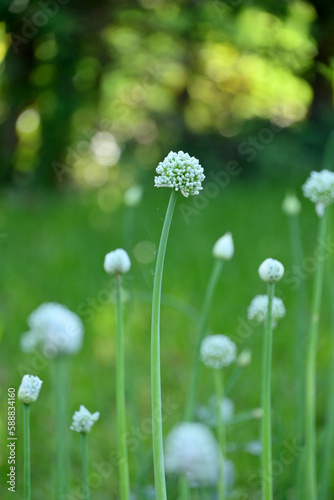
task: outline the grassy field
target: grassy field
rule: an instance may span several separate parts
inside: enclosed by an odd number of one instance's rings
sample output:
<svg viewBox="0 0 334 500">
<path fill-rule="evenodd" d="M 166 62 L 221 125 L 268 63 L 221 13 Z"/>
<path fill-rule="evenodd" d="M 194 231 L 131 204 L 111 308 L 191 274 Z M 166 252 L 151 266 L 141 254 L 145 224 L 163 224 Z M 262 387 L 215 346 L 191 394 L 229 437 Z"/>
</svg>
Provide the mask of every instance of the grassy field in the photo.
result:
<svg viewBox="0 0 334 500">
<path fill-rule="evenodd" d="M 132 261 L 132 268 L 125 282 L 129 417 L 130 432 L 136 435 L 141 428 L 138 448 L 130 455 L 132 484 L 152 485 L 151 440 L 147 420 L 150 416 L 150 296 L 152 289 L 156 249 L 169 194 L 167 189 L 157 190 L 150 186 L 145 189 L 142 203 L 133 211 L 97 192 L 56 194 L 41 193 L 28 197 L 12 192 L 3 192 L 1 199 L 0 232 L 3 236 L 0 247 L 1 271 L 0 323 L 1 333 L 1 413 L 0 420 L 1 444 L 6 438 L 6 403 L 8 386 L 18 388 L 23 373 L 35 373 L 44 381 L 40 397 L 32 409 L 32 483 L 34 500 L 53 499 L 54 420 L 51 376 L 53 363 L 36 366 L 36 360 L 19 350 L 20 334 L 27 330 L 26 316 L 42 302 L 55 301 L 66 305 L 81 316 L 85 325 L 85 340 L 83 350 L 70 360 L 70 393 L 69 426 L 74 411 L 83 403 L 90 411 L 100 411 L 101 415 L 90 436 L 90 459 L 92 472 L 102 463 L 110 461 L 110 453 L 116 450 L 114 383 L 115 348 L 115 319 L 112 301 L 112 279 L 102 270 L 105 253 L 117 247 L 125 247 Z M 232 231 L 235 244 L 235 256 L 224 267 L 210 316 L 209 325 L 210 332 L 230 334 L 237 342 L 238 350 L 252 349 L 252 361 L 229 395 L 234 401 L 236 414 L 260 407 L 262 328 L 256 328 L 243 339 L 240 325 L 247 320 L 247 308 L 254 295 L 266 293 L 257 271 L 259 265 L 267 256 L 279 259 L 292 274 L 291 252 L 287 219 L 280 209 L 285 190 L 280 184 L 234 183 L 222 190 L 186 222 L 178 206 L 174 215 L 166 257 L 163 287 L 164 298 L 161 338 L 163 393 L 168 408 L 164 429 L 166 434 L 182 417 L 197 333 L 197 321 L 212 264 L 212 245 L 226 231 Z M 284 279 L 278 286 L 288 312 L 274 332 L 273 387 L 273 458 L 278 460 L 287 445 L 294 446 L 295 418 L 295 378 L 294 355 L 296 315 L 295 310 L 296 293 Z M 229 456 L 236 466 L 236 487 L 257 499 L 258 486 L 250 478 L 259 471 L 259 458 L 243 451 L 244 444 L 259 438 L 259 420 L 232 425 L 228 428 Z M 319 352 L 319 428 L 323 423 L 324 375 L 328 365 L 329 325 L 329 301 L 325 293 Z M 312 256 L 314 252 L 317 222 L 312 203 L 304 200 L 301 220 L 305 257 Z M 110 474 L 92 476 L 92 499 L 104 500 L 118 497 L 117 472 L 114 468 Z M 295 465 L 293 461 L 278 468 L 275 478 L 275 500 L 290 498 L 288 491 L 295 473 Z M 80 477 L 80 437 L 69 432 L 71 459 L 69 472 L 71 488 L 75 491 Z M 17 402 L 17 496 L 22 497 L 22 409 Z M 202 369 L 199 404 L 206 404 L 213 393 L 211 373 L 208 369 Z M 0 461 L 2 478 L 8 473 L 6 446 L 0 446 Z M 305 283 L 309 300 L 314 276 L 310 271 Z M 1 499 L 13 498 L 8 491 L 2 491 Z M 181 200 L 191 206 L 193 202 Z"/>
</svg>

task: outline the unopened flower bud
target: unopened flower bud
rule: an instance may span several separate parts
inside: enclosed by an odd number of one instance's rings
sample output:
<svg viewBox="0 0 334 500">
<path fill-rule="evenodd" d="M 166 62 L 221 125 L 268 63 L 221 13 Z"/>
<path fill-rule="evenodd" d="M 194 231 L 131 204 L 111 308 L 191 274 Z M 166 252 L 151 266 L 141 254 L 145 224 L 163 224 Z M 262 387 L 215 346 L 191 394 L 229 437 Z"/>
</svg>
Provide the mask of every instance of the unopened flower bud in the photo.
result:
<svg viewBox="0 0 334 500">
<path fill-rule="evenodd" d="M 24 404 L 29 405 L 37 400 L 42 385 L 42 381 L 37 376 L 29 375 L 24 375 L 20 386 L 18 392 L 18 397 L 19 401 L 23 402 Z"/>
<path fill-rule="evenodd" d="M 213 248 L 213 255 L 216 259 L 225 260 L 230 260 L 232 257 L 234 253 L 234 246 L 232 236 L 230 232 L 228 232 L 218 240 L 215 244 Z"/>
<path fill-rule="evenodd" d="M 104 266 L 105 271 L 109 274 L 122 274 L 127 272 L 130 270 L 131 264 L 129 257 L 126 251 L 122 249 L 117 249 L 105 255 Z"/>
<path fill-rule="evenodd" d="M 236 362 L 238 366 L 243 367 L 247 367 L 251 362 L 252 358 L 252 354 L 250 350 L 246 349 L 244 349 L 239 355 L 237 358 Z"/>
<path fill-rule="evenodd" d="M 278 261 L 272 258 L 268 258 L 261 264 L 258 271 L 260 278 L 264 281 L 268 283 L 274 283 L 278 281 L 283 277 L 284 273 L 284 266 Z"/>
<path fill-rule="evenodd" d="M 287 193 L 282 203 L 282 209 L 285 214 L 289 216 L 295 216 L 299 214 L 301 210 L 301 204 L 299 200 L 294 193 Z"/>
</svg>

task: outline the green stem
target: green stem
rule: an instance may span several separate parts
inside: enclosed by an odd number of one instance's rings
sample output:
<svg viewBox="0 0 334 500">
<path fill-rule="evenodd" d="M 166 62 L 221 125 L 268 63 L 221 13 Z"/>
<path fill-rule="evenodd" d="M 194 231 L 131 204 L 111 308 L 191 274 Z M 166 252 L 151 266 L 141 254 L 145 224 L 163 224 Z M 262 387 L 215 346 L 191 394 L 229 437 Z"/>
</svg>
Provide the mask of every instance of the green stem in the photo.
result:
<svg viewBox="0 0 334 500">
<path fill-rule="evenodd" d="M 155 485 L 155 491 L 157 500 L 167 500 L 165 476 L 163 445 L 162 418 L 161 387 L 160 358 L 160 312 L 161 292 L 163 269 L 167 243 L 171 222 L 177 198 L 177 193 L 172 190 L 161 235 L 156 264 L 153 287 L 152 310 L 151 339 L 151 388 L 152 410 L 152 426 L 153 454 Z"/>
<path fill-rule="evenodd" d="M 23 404 L 24 418 L 24 500 L 31 500 L 31 481 L 30 476 L 31 478 L 30 469 L 30 405 Z"/>
<path fill-rule="evenodd" d="M 307 322 L 306 315 L 307 307 L 306 292 L 304 283 L 300 283 L 296 291 L 297 299 L 297 313 L 296 336 L 294 344 L 295 358 L 295 406 L 296 410 L 295 433 L 299 445 L 302 443 L 304 434 L 304 377 L 300 376 L 305 372 L 304 362 L 305 364 L 305 332 L 307 328 Z M 303 252 L 300 227 L 298 215 L 288 217 L 289 224 L 291 245 L 293 264 L 300 267 L 303 261 Z"/>
<path fill-rule="evenodd" d="M 223 261 L 216 259 L 213 267 L 205 295 L 200 321 L 199 326 L 199 332 L 193 366 L 189 391 L 188 391 L 185 411 L 184 420 L 187 421 L 192 421 L 194 416 L 195 405 L 201 367 L 200 356 L 200 348 L 205 335 L 208 321 L 208 317 L 215 289 L 223 267 Z"/>
<path fill-rule="evenodd" d="M 306 355 L 306 367 L 305 422 L 306 465 L 305 478 L 305 482 L 306 498 L 310 500 L 317 500 L 316 467 L 316 402 L 315 398 L 316 390 L 316 362 L 319 320 L 321 304 L 324 273 L 325 247 L 327 228 L 327 208 L 324 214 L 320 219 L 319 227 L 317 265 L 315 279 L 312 302 L 310 327 Z"/>
<path fill-rule="evenodd" d="M 124 355 L 124 336 L 121 288 L 122 283 L 120 274 L 117 274 L 115 278 L 116 320 L 116 395 L 117 417 L 118 444 L 119 458 L 120 495 L 121 500 L 129 500 L 130 496 L 129 474 L 128 457 L 126 434 L 126 414 L 125 391 L 125 378 Z"/>
<path fill-rule="evenodd" d="M 191 496 L 190 494 L 190 490 L 187 478 L 186 477 L 184 474 L 182 474 L 179 479 L 179 500 L 190 500 Z"/>
<path fill-rule="evenodd" d="M 221 455 L 221 464 L 219 477 L 218 482 L 218 500 L 224 500 L 226 497 L 226 490 L 225 467 L 226 444 L 225 431 L 225 425 L 224 421 L 222 417 L 221 406 L 224 396 L 223 371 L 218 369 L 214 369 L 214 376 L 216 399 L 216 410 L 217 426 L 218 442 L 220 447 Z"/>
<path fill-rule="evenodd" d="M 267 320 L 265 330 L 263 350 L 262 397 L 263 418 L 262 419 L 262 464 L 262 500 L 272 500 L 273 496 L 272 489 L 272 454 L 271 431 L 271 376 L 272 354 L 272 307 L 275 287 L 275 283 L 268 284 L 268 305 Z"/>
<path fill-rule="evenodd" d="M 55 379 L 56 401 L 56 431 L 57 451 L 56 462 L 57 460 L 56 475 L 56 499 L 59 500 L 66 497 L 67 491 L 67 471 L 68 467 L 67 452 L 67 417 L 66 412 L 67 408 L 66 399 L 67 390 L 66 383 L 66 359 L 62 356 L 58 356 L 55 360 L 55 373 L 56 381 Z"/>
<path fill-rule="evenodd" d="M 88 450 L 88 438 L 87 433 L 81 433 L 82 437 L 82 473 L 83 489 L 83 493 L 84 495 L 83 500 L 90 500 L 89 479 L 89 471 Z"/>
</svg>

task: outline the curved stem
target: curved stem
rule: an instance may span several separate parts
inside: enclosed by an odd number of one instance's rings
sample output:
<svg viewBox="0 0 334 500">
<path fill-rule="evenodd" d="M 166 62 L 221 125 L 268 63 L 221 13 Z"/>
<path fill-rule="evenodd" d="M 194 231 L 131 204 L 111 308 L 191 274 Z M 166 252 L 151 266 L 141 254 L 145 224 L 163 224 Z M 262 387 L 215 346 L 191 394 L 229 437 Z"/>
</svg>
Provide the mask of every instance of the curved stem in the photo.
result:
<svg viewBox="0 0 334 500">
<path fill-rule="evenodd" d="M 223 371 L 224 370 L 214 369 L 214 377 L 216 397 L 216 410 L 217 426 L 218 442 L 220 447 L 221 455 L 221 464 L 219 477 L 218 482 L 218 500 L 225 500 L 226 496 L 225 464 L 226 445 L 225 430 L 225 425 L 222 417 L 221 406 L 224 396 Z"/>
<path fill-rule="evenodd" d="M 84 500 L 90 500 L 89 482 L 89 478 L 88 445 L 88 438 L 87 433 L 81 433 L 82 435 L 82 475 Z"/>
<path fill-rule="evenodd" d="M 192 372 L 190 386 L 188 393 L 184 418 L 185 421 L 190 421 L 193 419 L 200 373 L 201 366 L 200 359 L 200 352 L 201 344 L 205 336 L 208 321 L 208 317 L 212 300 L 217 283 L 223 267 L 223 261 L 216 259 L 212 270 L 206 291 L 201 316 L 199 326 L 199 332 Z"/>
<path fill-rule="evenodd" d="M 319 318 L 321 305 L 323 282 L 326 238 L 327 228 L 327 208 L 324 214 L 320 219 L 318 243 L 317 262 L 311 312 L 311 319 L 306 356 L 306 374 L 305 417 L 305 422 L 306 464 L 305 478 L 306 486 L 306 498 L 310 500 L 317 500 L 316 467 L 316 402 L 315 398 L 316 388 L 316 362 L 318 334 Z"/>
<path fill-rule="evenodd" d="M 271 431 L 271 375 L 272 353 L 272 306 L 274 295 L 275 283 L 268 284 L 268 303 L 267 320 L 265 330 L 263 350 L 262 396 L 262 406 L 263 410 L 262 427 L 262 454 L 261 458 L 262 466 L 262 500 L 272 500 L 273 496 L 272 489 L 272 454 Z"/>
<path fill-rule="evenodd" d="M 177 198 L 177 193 L 172 190 L 161 235 L 156 264 L 153 287 L 152 310 L 151 337 L 151 389 L 152 411 L 152 426 L 153 454 L 156 500 L 166 500 L 167 496 L 166 489 L 163 447 L 162 416 L 161 389 L 160 356 L 160 312 L 161 292 L 163 269 L 167 243 L 171 222 Z"/>
<path fill-rule="evenodd" d="M 120 494 L 121 500 L 129 500 L 130 496 L 129 473 L 126 434 L 126 414 L 125 391 L 125 378 L 124 355 L 124 343 L 122 302 L 121 291 L 121 275 L 117 274 L 115 278 L 116 321 L 116 395 L 117 417 L 118 442 L 119 460 L 119 468 Z"/>
<path fill-rule="evenodd" d="M 31 496 L 30 461 L 30 405 L 23 404 L 24 418 L 24 500 L 30 500 Z"/>
</svg>

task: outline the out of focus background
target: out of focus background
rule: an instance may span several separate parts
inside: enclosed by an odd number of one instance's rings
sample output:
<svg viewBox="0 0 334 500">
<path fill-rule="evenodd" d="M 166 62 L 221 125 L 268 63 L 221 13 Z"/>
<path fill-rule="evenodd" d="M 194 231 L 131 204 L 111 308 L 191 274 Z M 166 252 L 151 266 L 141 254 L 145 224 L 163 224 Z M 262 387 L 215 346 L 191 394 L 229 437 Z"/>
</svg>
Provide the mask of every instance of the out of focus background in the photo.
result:
<svg viewBox="0 0 334 500">
<path fill-rule="evenodd" d="M 293 188 L 301 199 L 301 186 L 312 169 L 331 168 L 331 151 L 325 148 L 334 125 L 333 106 L 334 64 L 334 4 L 330 1 L 212 0 L 202 1 L 142 0 L 134 1 L 82 0 L 2 0 L 0 7 L 0 308 L 1 444 L 6 438 L 6 400 L 8 387 L 18 387 L 24 371 L 37 374 L 44 382 L 39 402 L 32 408 L 32 475 L 34 500 L 53 499 L 54 420 L 50 375 L 52 363 L 42 366 L 20 351 L 19 337 L 27 328 L 27 316 L 42 302 L 59 301 L 80 315 L 85 325 L 84 349 L 71 361 L 70 414 L 82 404 L 102 415 L 91 434 L 91 462 L 104 463 L 115 446 L 114 367 L 114 314 L 111 279 L 103 271 L 104 254 L 117 247 L 127 249 L 133 265 L 125 284 L 126 306 L 127 363 L 131 371 L 129 391 L 130 425 L 136 429 L 150 414 L 150 303 L 156 250 L 170 190 L 153 188 L 154 168 L 171 151 L 185 150 L 199 159 L 206 173 L 206 187 L 198 199 L 180 199 L 171 230 L 163 284 L 162 339 L 163 392 L 170 400 L 173 408 L 164 425 L 166 432 L 181 419 L 196 338 L 198 317 L 212 264 L 212 246 L 223 233 L 232 230 L 236 251 L 233 260 L 224 267 L 210 318 L 210 332 L 236 336 L 246 318 L 247 306 L 255 294 L 266 293 L 257 275 L 257 267 L 268 255 L 280 259 L 292 274 L 288 222 L 280 207 L 287 190 Z M 288 313 L 275 332 L 274 359 L 274 452 L 278 457 L 285 446 L 294 443 L 294 392 L 295 293 L 291 284 L 283 282 L 279 291 Z M 258 420 L 229 427 L 230 458 L 235 464 L 236 488 L 257 499 L 258 488 L 248 479 L 259 470 L 259 457 L 246 451 L 247 445 L 259 438 Z M 254 409 L 260 405 L 261 328 L 239 340 L 238 349 L 252 349 L 253 360 L 230 394 L 238 414 Z M 132 482 L 140 492 L 153 483 L 149 432 L 140 441 L 140 450 L 131 457 Z M 319 355 L 319 433 L 324 423 L 323 378 L 328 368 L 328 328 L 329 303 L 325 304 Z M 301 221 L 305 256 L 313 256 L 317 222 L 312 204 L 304 200 Z M 117 472 L 102 477 L 93 489 L 92 499 L 118 498 Z M 287 499 L 295 472 L 293 463 L 280 468 L 275 477 L 276 499 Z M 69 436 L 71 452 L 70 483 L 74 492 L 80 473 L 80 436 Z M 17 495 L 22 491 L 22 441 L 21 408 L 17 407 Z M 0 445 L 1 498 L 12 498 L 6 487 L 7 449 Z M 204 369 L 199 402 L 206 405 L 213 391 L 209 372 Z M 309 271 L 304 281 L 310 293 L 313 271 Z"/>
</svg>

